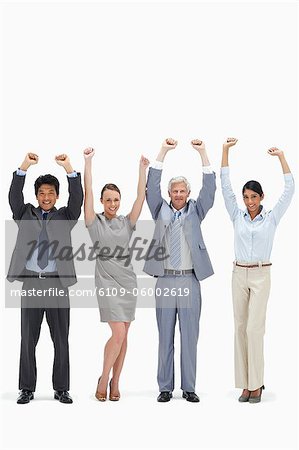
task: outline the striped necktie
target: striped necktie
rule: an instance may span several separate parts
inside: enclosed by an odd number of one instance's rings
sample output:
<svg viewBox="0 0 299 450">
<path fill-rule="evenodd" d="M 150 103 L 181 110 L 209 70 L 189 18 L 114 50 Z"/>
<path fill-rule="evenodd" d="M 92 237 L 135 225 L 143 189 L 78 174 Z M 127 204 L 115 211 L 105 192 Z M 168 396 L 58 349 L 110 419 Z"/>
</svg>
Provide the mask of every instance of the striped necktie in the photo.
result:
<svg viewBox="0 0 299 450">
<path fill-rule="evenodd" d="M 43 216 L 42 229 L 39 236 L 38 249 L 38 259 L 37 257 L 39 268 L 43 269 L 48 265 L 49 253 L 49 241 L 47 232 L 46 227 L 46 222 L 48 215 L 48 213 L 43 213 Z"/>
<path fill-rule="evenodd" d="M 174 214 L 171 225 L 170 230 L 170 262 L 172 266 L 176 269 L 180 268 L 181 264 L 181 223 L 180 219 L 181 213 L 180 211 L 176 211 Z"/>
</svg>

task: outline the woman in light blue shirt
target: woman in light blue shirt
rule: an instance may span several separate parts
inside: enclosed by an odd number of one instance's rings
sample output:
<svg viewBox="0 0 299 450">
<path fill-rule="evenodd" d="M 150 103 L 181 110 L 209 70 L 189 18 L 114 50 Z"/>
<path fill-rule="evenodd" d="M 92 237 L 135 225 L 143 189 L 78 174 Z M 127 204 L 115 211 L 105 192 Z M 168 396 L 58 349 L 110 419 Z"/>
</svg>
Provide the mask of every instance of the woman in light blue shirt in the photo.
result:
<svg viewBox="0 0 299 450">
<path fill-rule="evenodd" d="M 245 210 L 239 208 L 230 182 L 228 158 L 229 149 L 237 143 L 237 139 L 229 137 L 223 145 L 221 172 L 221 185 L 226 208 L 233 223 L 234 229 L 234 239 L 235 259 L 232 278 L 232 290 L 235 330 L 235 387 L 243 389 L 239 402 L 257 403 L 261 401 L 261 396 L 264 385 L 263 379 L 264 375 L 263 340 L 265 330 L 266 309 L 270 290 L 270 258 L 274 236 L 278 223 L 290 204 L 294 191 L 294 181 L 283 152 L 276 148 L 269 148 L 268 153 L 272 156 L 277 156 L 280 162 L 284 177 L 284 190 L 277 203 L 272 210 L 266 212 L 261 203 L 264 197 L 262 187 L 257 181 L 251 180 L 244 185 L 242 191 Z"/>
</svg>

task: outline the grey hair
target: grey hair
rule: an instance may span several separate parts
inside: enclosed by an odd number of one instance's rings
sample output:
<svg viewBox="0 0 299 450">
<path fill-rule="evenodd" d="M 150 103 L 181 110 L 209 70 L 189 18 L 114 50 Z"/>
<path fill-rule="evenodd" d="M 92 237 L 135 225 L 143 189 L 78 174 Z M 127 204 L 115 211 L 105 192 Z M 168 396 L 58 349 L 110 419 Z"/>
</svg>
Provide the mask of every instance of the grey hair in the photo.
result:
<svg viewBox="0 0 299 450">
<path fill-rule="evenodd" d="M 172 184 L 184 182 L 186 185 L 188 193 L 189 192 L 191 191 L 191 187 L 190 184 L 186 178 L 182 176 L 179 176 L 171 178 L 168 184 L 168 190 L 170 193 L 172 186 Z"/>
</svg>

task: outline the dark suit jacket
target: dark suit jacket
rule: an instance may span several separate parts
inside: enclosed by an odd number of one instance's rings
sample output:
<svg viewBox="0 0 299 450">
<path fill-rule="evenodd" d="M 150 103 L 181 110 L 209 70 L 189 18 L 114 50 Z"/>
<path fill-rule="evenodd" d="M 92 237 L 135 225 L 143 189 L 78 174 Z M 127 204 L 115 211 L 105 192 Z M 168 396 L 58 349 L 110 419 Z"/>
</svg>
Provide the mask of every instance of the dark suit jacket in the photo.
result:
<svg viewBox="0 0 299 450">
<path fill-rule="evenodd" d="M 64 287 L 70 286 L 76 283 L 76 277 L 73 256 L 71 238 L 71 230 L 76 223 L 80 215 L 83 201 L 83 193 L 80 173 L 75 177 L 67 177 L 69 186 L 69 197 L 67 206 L 58 209 L 54 208 L 49 214 L 47 224 L 47 232 L 50 244 L 53 243 L 50 249 L 55 259 L 60 280 Z M 38 207 L 34 207 L 31 203 L 24 204 L 23 189 L 26 176 L 19 176 L 14 171 L 9 193 L 9 201 L 14 219 L 18 226 L 18 232 L 16 244 L 13 252 L 8 273 L 7 278 L 11 283 L 15 280 L 24 281 L 24 276 L 22 277 L 28 259 L 33 246 L 32 242 L 38 242 L 39 235 L 42 227 L 42 210 Z"/>
<path fill-rule="evenodd" d="M 215 173 L 210 174 L 203 174 L 203 180 L 202 187 L 197 200 L 190 199 L 187 203 L 187 211 L 183 226 L 183 230 L 190 249 L 193 266 L 196 277 L 200 281 L 212 275 L 213 271 L 211 263 L 203 238 L 200 226 L 208 211 L 213 205 L 216 188 L 215 177 Z M 162 259 L 152 257 L 157 251 L 158 248 L 163 246 L 163 240 L 165 232 L 171 221 L 173 216 L 173 211 L 170 205 L 162 198 L 160 186 L 162 170 L 150 168 L 148 176 L 146 197 L 148 205 L 155 223 L 155 227 L 153 239 L 154 243 L 149 253 L 143 270 L 149 275 L 160 276 L 164 276 L 164 263 Z"/>
</svg>

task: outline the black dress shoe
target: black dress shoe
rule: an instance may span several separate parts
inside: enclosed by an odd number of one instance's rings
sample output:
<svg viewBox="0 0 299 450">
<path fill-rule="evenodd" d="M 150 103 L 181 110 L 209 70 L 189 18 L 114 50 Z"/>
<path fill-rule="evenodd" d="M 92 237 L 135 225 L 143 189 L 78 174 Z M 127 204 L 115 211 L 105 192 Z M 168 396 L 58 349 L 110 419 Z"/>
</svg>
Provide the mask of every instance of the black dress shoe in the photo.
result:
<svg viewBox="0 0 299 450">
<path fill-rule="evenodd" d="M 33 392 L 29 390 L 22 389 L 18 398 L 17 401 L 18 404 L 25 404 L 30 402 L 34 397 Z"/>
<path fill-rule="evenodd" d="M 172 397 L 172 393 L 168 391 L 161 391 L 157 399 L 158 402 L 169 402 Z"/>
<path fill-rule="evenodd" d="M 192 402 L 199 402 L 200 400 L 196 393 L 195 392 L 191 392 L 183 391 L 183 395 L 182 393 L 183 399 L 184 397 L 187 401 Z"/>
<path fill-rule="evenodd" d="M 60 401 L 62 403 L 70 404 L 74 402 L 73 401 L 68 391 L 55 391 L 54 395 L 54 399 L 56 399 Z"/>
</svg>

